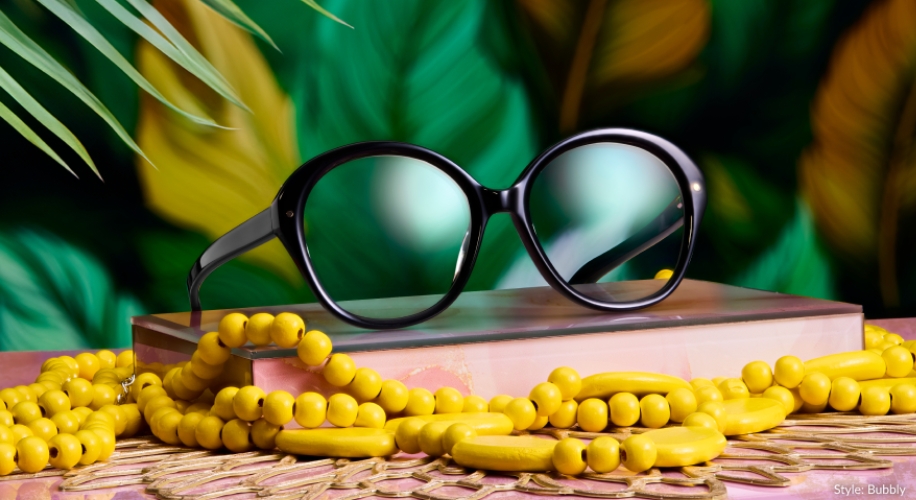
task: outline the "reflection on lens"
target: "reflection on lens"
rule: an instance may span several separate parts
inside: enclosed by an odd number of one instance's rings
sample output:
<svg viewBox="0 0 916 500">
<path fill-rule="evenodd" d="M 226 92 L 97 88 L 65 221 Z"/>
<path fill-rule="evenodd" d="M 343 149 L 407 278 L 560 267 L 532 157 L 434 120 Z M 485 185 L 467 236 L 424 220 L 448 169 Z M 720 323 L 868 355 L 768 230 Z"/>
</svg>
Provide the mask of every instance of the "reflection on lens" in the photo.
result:
<svg viewBox="0 0 916 500">
<path fill-rule="evenodd" d="M 669 168 L 659 159 L 643 149 L 623 144 L 599 143 L 576 148 L 561 155 L 545 167 L 534 181 L 529 202 L 531 217 L 540 244 L 558 273 L 584 295 L 600 301 L 618 303 L 642 299 L 655 293 L 668 282 L 663 279 L 653 279 L 658 271 L 676 267 L 683 235 L 683 206 L 677 182 Z M 499 285 L 506 288 L 544 284 L 533 265 L 520 260 L 504 276 Z"/>
<path fill-rule="evenodd" d="M 416 159 L 392 156 L 376 156 L 357 160 L 338 166 L 321 178 L 308 196 L 304 213 L 307 248 L 319 281 L 335 302 L 350 301 L 339 305 L 350 312 L 370 318 L 397 318 L 423 311 L 438 302 L 450 288 L 459 265 L 470 223 L 470 212 L 467 198 L 455 182 L 438 168 Z M 373 299 L 402 296 L 411 298 L 395 309 L 380 307 Z"/>
</svg>

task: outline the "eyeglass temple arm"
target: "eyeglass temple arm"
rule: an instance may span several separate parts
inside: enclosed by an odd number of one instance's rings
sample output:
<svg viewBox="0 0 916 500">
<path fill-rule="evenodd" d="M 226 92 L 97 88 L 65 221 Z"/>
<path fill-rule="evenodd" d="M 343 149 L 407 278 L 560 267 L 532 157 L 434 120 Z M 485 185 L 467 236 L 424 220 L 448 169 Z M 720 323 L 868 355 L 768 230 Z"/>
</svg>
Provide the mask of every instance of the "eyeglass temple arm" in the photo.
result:
<svg viewBox="0 0 916 500">
<path fill-rule="evenodd" d="M 618 245 L 589 261 L 578 270 L 569 281 L 573 285 L 595 283 L 602 277 L 614 269 L 653 246 L 684 225 L 683 208 L 681 197 L 677 196 L 658 216 L 637 232 Z"/>
<path fill-rule="evenodd" d="M 201 311 L 201 306 L 199 295 L 200 287 L 208 275 L 221 265 L 238 256 L 269 241 L 275 237 L 279 224 L 276 212 L 276 206 L 272 206 L 254 216 L 216 240 L 207 248 L 194 264 L 188 275 L 187 284 L 191 308 L 192 311 Z"/>
</svg>

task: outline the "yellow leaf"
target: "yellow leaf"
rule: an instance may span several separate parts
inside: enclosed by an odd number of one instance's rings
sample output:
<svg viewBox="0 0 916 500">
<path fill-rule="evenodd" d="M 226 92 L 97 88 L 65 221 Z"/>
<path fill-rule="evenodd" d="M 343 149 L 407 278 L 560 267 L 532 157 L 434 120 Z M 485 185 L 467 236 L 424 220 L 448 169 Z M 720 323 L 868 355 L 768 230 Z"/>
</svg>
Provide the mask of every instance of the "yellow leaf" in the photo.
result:
<svg viewBox="0 0 916 500">
<path fill-rule="evenodd" d="M 176 225 L 201 231 L 213 240 L 268 207 L 284 180 L 299 164 L 292 101 L 280 89 L 271 70 L 249 35 L 197 0 L 178 0 L 167 2 L 156 2 L 156 6 L 191 43 L 201 52 L 238 92 L 239 97 L 252 109 L 249 113 L 231 104 L 145 42 L 140 42 L 136 53 L 139 70 L 171 100 L 180 106 L 192 103 L 208 112 L 217 122 L 234 130 L 221 130 L 193 125 L 151 98 L 142 98 L 138 128 L 138 142 L 159 170 L 142 161 L 137 162 L 146 202 L 151 209 Z M 252 259 L 293 281 L 299 272 L 277 240 L 246 254 Z"/>
<path fill-rule="evenodd" d="M 881 291 L 886 305 L 893 306 L 898 302 L 896 251 L 901 210 L 913 211 L 913 189 L 916 185 L 916 151 L 914 144 L 916 125 L 916 3 L 911 0 L 887 0 L 872 3 L 858 22 L 843 37 L 835 47 L 828 72 L 819 87 L 811 111 L 814 142 L 802 155 L 799 166 L 800 186 L 811 207 L 820 232 L 845 260 L 861 266 L 878 266 Z"/>
<path fill-rule="evenodd" d="M 584 110 L 607 106 L 608 95 L 619 94 L 622 88 L 634 89 L 668 78 L 688 68 L 705 45 L 709 35 L 710 23 L 710 7 L 707 0 L 592 0 L 584 1 L 516 0 L 519 9 L 526 19 L 532 38 L 559 98 L 561 131 L 569 132 L 577 128 Z"/>
</svg>

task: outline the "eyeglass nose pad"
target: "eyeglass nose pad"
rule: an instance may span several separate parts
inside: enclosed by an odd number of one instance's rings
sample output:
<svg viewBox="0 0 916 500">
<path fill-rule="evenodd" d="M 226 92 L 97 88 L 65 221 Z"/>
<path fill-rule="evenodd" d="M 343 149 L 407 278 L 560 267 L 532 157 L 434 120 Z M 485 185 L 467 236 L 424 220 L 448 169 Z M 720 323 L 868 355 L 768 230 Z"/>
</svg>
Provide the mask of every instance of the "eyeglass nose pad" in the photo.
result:
<svg viewBox="0 0 916 500">
<path fill-rule="evenodd" d="M 457 259 L 456 266 L 453 277 L 453 281 L 456 279 L 462 266 L 467 254 L 467 250 L 469 242 L 470 232 L 470 228 L 465 234 L 459 252 Z"/>
</svg>

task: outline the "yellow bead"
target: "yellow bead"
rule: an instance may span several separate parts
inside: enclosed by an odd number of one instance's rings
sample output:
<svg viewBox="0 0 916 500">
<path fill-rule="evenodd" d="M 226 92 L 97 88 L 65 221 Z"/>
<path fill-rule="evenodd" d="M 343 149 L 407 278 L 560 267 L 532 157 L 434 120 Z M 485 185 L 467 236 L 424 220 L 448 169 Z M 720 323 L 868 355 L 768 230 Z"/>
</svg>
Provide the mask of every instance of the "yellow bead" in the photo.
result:
<svg viewBox="0 0 916 500">
<path fill-rule="evenodd" d="M 191 371 L 198 377 L 203 380 L 212 380 L 218 377 L 223 371 L 225 364 L 215 365 L 211 365 L 207 363 L 200 357 L 200 353 L 196 349 L 189 363 Z"/>
<path fill-rule="evenodd" d="M 387 414 L 391 415 L 399 413 L 404 410 L 408 402 L 409 392 L 405 385 L 401 382 L 397 380 L 385 380 L 382 384 L 378 397 L 373 401 L 380 406 Z"/>
<path fill-rule="evenodd" d="M 241 388 L 236 393 L 233 399 L 233 410 L 239 419 L 250 422 L 260 419 L 262 416 L 262 410 L 266 396 L 263 390 L 256 386 L 249 385 Z"/>
<path fill-rule="evenodd" d="M 497 395 L 489 400 L 489 411 L 497 413 L 503 413 L 506 405 L 514 399 L 514 397 L 507 395 Z"/>
<path fill-rule="evenodd" d="M 94 412 L 87 407 L 78 407 L 72 409 L 71 412 L 75 414 L 79 419 L 81 425 L 85 421 L 88 416 Z"/>
<path fill-rule="evenodd" d="M 153 414 L 156 411 L 161 408 L 175 408 L 176 406 L 174 400 L 167 396 L 160 396 L 155 398 L 154 398 L 147 403 L 143 412 L 144 419 L 149 423 Z"/>
<path fill-rule="evenodd" d="M 425 388 L 416 388 L 408 390 L 408 401 L 404 411 L 404 416 L 420 416 L 433 414 L 435 410 L 435 399 L 433 394 Z"/>
<path fill-rule="evenodd" d="M 270 423 L 276 426 L 283 426 L 290 422 L 293 418 L 293 410 L 296 400 L 290 393 L 280 390 L 270 392 L 264 399 L 263 414 L 263 418 Z"/>
<path fill-rule="evenodd" d="M 0 424 L 1 424 L 7 427 L 13 426 L 15 422 L 12 413 L 8 410 L 0 410 Z"/>
<path fill-rule="evenodd" d="M 219 417 L 225 422 L 237 418 L 234 408 L 233 403 L 234 398 L 239 390 L 237 387 L 228 386 L 219 391 L 216 395 L 214 403 L 211 409 L 211 414 Z"/>
<path fill-rule="evenodd" d="M 114 433 L 106 429 L 93 428 L 91 431 L 97 435 L 100 446 L 100 452 L 97 461 L 107 461 L 108 459 L 113 453 L 115 449 L 116 443 Z M 178 444 L 177 443 L 169 443 L 171 444 Z"/>
<path fill-rule="evenodd" d="M 27 386 L 39 399 L 48 389 L 48 387 L 44 385 L 36 383 L 34 383 Z M 2 405 L 2 400 L 0 400 L 0 405 Z"/>
<path fill-rule="evenodd" d="M 719 431 L 719 425 L 715 418 L 707 413 L 699 412 L 694 412 L 686 417 L 681 425 L 685 427 L 705 427 L 714 430 Z"/>
<path fill-rule="evenodd" d="M 87 407 L 92 403 L 94 392 L 90 381 L 80 378 L 73 378 L 63 386 L 63 389 L 71 401 L 71 407 Z"/>
<path fill-rule="evenodd" d="M 51 417 L 51 421 L 56 425 L 60 433 L 74 434 L 75 432 L 79 430 L 80 422 L 78 417 L 72 412 L 68 410 L 64 412 L 59 412 Z"/>
<path fill-rule="evenodd" d="M 526 398 L 515 398 L 507 404 L 503 412 L 513 423 L 515 430 L 525 430 L 533 424 L 537 416 L 535 408 L 532 402 Z"/>
<path fill-rule="evenodd" d="M 143 418 L 138 408 L 137 404 L 127 404 L 119 406 L 125 417 L 126 424 L 122 436 L 126 438 L 135 436 L 139 431 L 143 423 Z"/>
<path fill-rule="evenodd" d="M 670 420 L 678 423 L 682 422 L 690 414 L 696 412 L 698 406 L 696 397 L 693 391 L 685 388 L 679 388 L 670 392 L 665 398 L 667 400 L 670 410 Z"/>
<path fill-rule="evenodd" d="M 884 332 L 880 331 L 866 329 L 864 333 L 864 344 L 866 349 L 874 348 L 884 341 Z"/>
<path fill-rule="evenodd" d="M 53 421 L 47 418 L 41 418 L 28 424 L 29 429 L 33 432 L 33 435 L 41 438 L 47 442 L 54 436 L 58 434 L 58 430 Z"/>
<path fill-rule="evenodd" d="M 250 438 L 254 445 L 260 449 L 265 450 L 273 450 L 276 446 L 276 436 L 283 427 L 272 424 L 264 419 L 261 419 L 251 424 L 250 434 Z"/>
<path fill-rule="evenodd" d="M 749 398 L 749 391 L 747 387 L 741 379 L 733 378 L 729 378 L 719 384 L 718 388 L 725 400 Z"/>
<path fill-rule="evenodd" d="M 101 368 L 101 364 L 97 356 L 94 354 L 86 352 L 78 354 L 74 359 L 75 359 L 79 366 L 79 372 L 78 376 L 87 380 L 92 380 L 97 371 Z"/>
<path fill-rule="evenodd" d="M 895 414 L 908 414 L 916 412 L 916 385 L 906 383 L 902 383 L 894 386 L 890 389 L 889 394 L 891 401 L 891 412 Z"/>
<path fill-rule="evenodd" d="M 2 443 L 4 444 L 0 444 L 0 476 L 6 476 L 13 472 L 17 466 L 16 461 L 17 451 L 14 445 Z"/>
<path fill-rule="evenodd" d="M 250 438 L 250 424 L 243 420 L 237 418 L 226 423 L 222 430 L 222 437 L 223 445 L 229 450 L 235 453 L 242 453 L 250 450 L 252 446 Z"/>
<path fill-rule="evenodd" d="M 900 345 L 905 341 L 902 336 L 895 333 L 886 333 L 883 338 L 883 340 L 891 343 L 895 345 Z"/>
<path fill-rule="evenodd" d="M 48 441 L 49 455 L 49 460 L 52 467 L 61 470 L 69 470 L 78 464 L 82 454 L 82 446 L 79 440 L 74 435 L 61 433 L 54 436 Z"/>
<path fill-rule="evenodd" d="M 654 279 L 659 280 L 666 280 L 664 281 L 670 280 L 673 275 L 673 271 L 669 269 L 661 269 L 654 275 Z"/>
<path fill-rule="evenodd" d="M 220 435 L 224 426 L 224 422 L 219 417 L 210 415 L 203 418 L 198 424 L 195 430 L 195 438 L 200 446 L 206 449 L 215 450 L 222 448 L 222 441 Z"/>
<path fill-rule="evenodd" d="M 529 398 L 536 406 L 538 416 L 549 416 L 555 412 L 563 401 L 560 389 L 554 384 L 550 382 L 543 382 L 535 386 L 529 394 Z"/>
<path fill-rule="evenodd" d="M 643 397 L 640 401 L 640 411 L 641 415 L 640 422 L 644 427 L 653 428 L 659 428 L 667 424 L 670 419 L 671 414 L 669 404 L 665 397 L 658 394 L 650 394 Z"/>
<path fill-rule="evenodd" d="M 176 411 L 162 416 L 157 422 L 155 436 L 167 444 L 174 445 L 178 445 L 182 443 L 178 435 L 178 428 L 184 416 Z"/>
<path fill-rule="evenodd" d="M 758 394 L 763 392 L 773 384 L 773 374 L 769 365 L 763 361 L 754 361 L 744 366 L 742 370 L 742 379 L 750 393 Z"/>
<path fill-rule="evenodd" d="M 595 398 L 589 398 L 579 404 L 577 412 L 577 423 L 582 430 L 588 432 L 600 432 L 606 428 L 608 421 L 608 405 L 602 400 Z"/>
<path fill-rule="evenodd" d="M 641 435 L 633 435 L 625 439 L 621 445 L 620 450 L 622 464 L 630 471 L 637 473 L 645 471 L 653 467 L 657 456 L 657 449 L 655 444 L 649 437 Z"/>
<path fill-rule="evenodd" d="M 182 367 L 181 371 L 177 377 L 179 377 L 181 381 L 181 385 L 191 391 L 202 391 L 209 387 L 210 382 L 197 376 L 193 371 L 193 366 L 189 363 Z M 173 382 L 173 391 L 174 389 L 174 380 Z"/>
<path fill-rule="evenodd" d="M 206 417 L 202 414 L 197 412 L 192 412 L 182 416 L 177 428 L 177 435 L 182 444 L 189 447 L 198 447 L 199 445 L 196 439 L 196 429 L 201 420 Z"/>
<path fill-rule="evenodd" d="M 118 354 L 116 361 L 116 367 L 126 367 L 130 366 L 134 364 L 134 354 L 132 350 L 125 350 Z"/>
<path fill-rule="evenodd" d="M 728 419 L 728 415 L 724 405 L 722 402 L 709 401 L 699 405 L 698 412 L 706 413 L 716 420 L 719 432 L 724 432 L 726 430 Z"/>
<path fill-rule="evenodd" d="M 860 414 L 873 416 L 886 415 L 890 408 L 891 403 L 889 391 L 881 387 L 873 386 L 862 389 L 861 402 L 859 408 Z"/>
<path fill-rule="evenodd" d="M 197 399 L 202 394 L 203 390 L 195 390 L 190 388 L 185 385 L 183 376 L 182 378 L 179 373 L 178 375 L 174 376 L 171 383 L 173 393 L 175 398 L 187 401 L 191 401 Z"/>
<path fill-rule="evenodd" d="M 725 400 L 721 392 L 717 387 L 710 386 L 708 387 L 702 387 L 696 390 L 695 394 L 698 405 L 703 403 L 712 401 L 715 402 L 721 402 Z"/>
<path fill-rule="evenodd" d="M 461 411 L 464 413 L 481 413 L 489 411 L 488 403 L 485 399 L 477 395 L 469 395 L 464 398 L 463 407 Z"/>
<path fill-rule="evenodd" d="M 112 387 L 104 384 L 96 384 L 92 386 L 93 394 L 93 399 L 89 406 L 92 410 L 97 410 L 107 405 L 112 405 L 116 403 L 117 393 Z"/>
<path fill-rule="evenodd" d="M 23 439 L 17 443 L 18 465 L 23 472 L 30 473 L 35 473 L 39 472 L 45 468 L 49 461 L 49 449 L 47 444 L 42 438 L 35 436 L 31 436 Z"/>
<path fill-rule="evenodd" d="M 72 357 L 64 355 L 57 358 L 64 362 L 68 368 L 69 372 L 72 377 L 78 377 L 80 368 L 78 362 Z"/>
<path fill-rule="evenodd" d="M 790 390 L 778 385 L 777 386 L 773 386 L 765 390 L 762 397 L 778 401 L 784 406 L 787 416 L 795 411 L 795 398 Z"/>
<path fill-rule="evenodd" d="M 419 436 L 421 431 L 427 423 L 419 418 L 408 418 L 399 424 L 395 432 L 395 440 L 398 448 L 408 454 L 420 453 Z"/>
<path fill-rule="evenodd" d="M 806 373 L 804 364 L 798 357 L 789 355 L 779 358 L 776 362 L 774 368 L 774 378 L 778 384 L 789 389 L 797 387 L 802 381 Z"/>
<path fill-rule="evenodd" d="M 444 413 L 459 413 L 463 410 L 464 402 L 464 396 L 456 389 L 452 387 L 441 387 L 434 393 L 435 403 L 435 413 L 439 414 Z"/>
<path fill-rule="evenodd" d="M 308 331 L 297 346 L 297 355 L 300 360 L 308 366 L 315 366 L 319 365 L 331 355 L 332 347 L 332 343 L 329 337 L 323 332 L 316 330 Z"/>
<path fill-rule="evenodd" d="M 264 346 L 269 345 L 271 341 L 270 336 L 270 327 L 274 320 L 274 316 L 268 313 L 258 313 L 250 317 L 245 331 L 247 339 L 252 342 L 255 346 Z"/>
<path fill-rule="evenodd" d="M 418 438 L 419 447 L 422 452 L 431 457 L 438 457 L 445 454 L 445 450 L 443 444 L 443 435 L 445 431 L 442 427 L 448 424 L 444 423 L 437 422 L 433 423 L 429 423 L 421 428 Z"/>
<path fill-rule="evenodd" d="M 162 381 L 159 376 L 151 372 L 146 372 L 137 375 L 133 383 L 130 387 L 130 393 L 132 400 L 138 403 L 140 402 L 139 398 L 141 393 L 145 391 L 148 387 L 155 386 L 162 388 Z M 163 394 L 165 394 L 163 389 Z"/>
<path fill-rule="evenodd" d="M 634 425 L 639 421 L 641 413 L 639 399 L 631 393 L 622 392 L 616 394 L 610 398 L 608 403 L 610 414 L 610 419 L 613 424 L 618 427 L 629 427 Z"/>
<path fill-rule="evenodd" d="M 101 350 L 96 353 L 96 357 L 99 359 L 100 365 L 100 369 L 106 369 L 115 368 L 117 360 L 117 355 L 113 352 L 109 350 Z"/>
<path fill-rule="evenodd" d="M 600 436 L 589 443 L 586 454 L 588 467 L 592 469 L 595 473 L 607 473 L 612 472 L 617 469 L 620 464 L 620 445 L 618 441 L 612 437 L 608 436 Z"/>
<path fill-rule="evenodd" d="M 371 402 L 367 402 L 359 405 L 357 411 L 357 416 L 352 426 L 367 428 L 376 428 L 380 429 L 384 427 L 386 420 L 386 412 L 378 405 Z"/>
<path fill-rule="evenodd" d="M 320 394 L 313 392 L 306 392 L 298 396 L 295 401 L 294 410 L 294 417 L 297 423 L 304 428 L 316 428 L 321 426 L 326 420 L 328 411 L 328 401 Z"/>
<path fill-rule="evenodd" d="M 229 358 L 231 354 L 231 349 L 227 346 L 221 343 L 218 332 L 208 332 L 199 339 L 197 350 L 202 360 L 208 364 L 213 365 L 220 365 L 226 362 Z"/>
<path fill-rule="evenodd" d="M 114 418 L 114 430 L 116 437 L 121 436 L 126 429 L 127 423 L 127 416 L 121 406 L 117 405 L 105 405 L 98 411 L 107 413 Z"/>
<path fill-rule="evenodd" d="M 828 402 L 831 385 L 831 381 L 827 376 L 819 372 L 815 372 L 806 375 L 799 386 L 799 393 L 803 401 L 808 404 L 817 406 Z"/>
<path fill-rule="evenodd" d="M 183 413 L 186 414 L 195 412 L 200 413 L 205 416 L 209 415 L 213 404 L 204 401 L 200 401 L 189 405 Z"/>
<path fill-rule="evenodd" d="M 277 315 L 272 322 L 270 329 L 270 337 L 274 344 L 283 348 L 290 348 L 296 346 L 303 337 L 305 333 L 306 325 L 301 317 L 292 313 L 285 312 Z"/>
<path fill-rule="evenodd" d="M 331 396 L 328 400 L 327 421 L 337 427 L 349 427 L 353 425 L 357 417 L 358 409 L 358 402 L 351 396 L 344 393 L 339 393 Z"/>
<path fill-rule="evenodd" d="M 883 351 L 882 356 L 886 365 L 886 377 L 899 378 L 907 376 L 914 368 L 914 356 L 907 348 L 897 345 Z"/>
<path fill-rule="evenodd" d="M 349 355 L 338 353 L 331 356 L 328 362 L 325 366 L 322 373 L 326 381 L 332 385 L 338 387 L 342 387 L 346 386 L 354 379 L 356 372 L 356 367 L 355 363 Z"/>
<path fill-rule="evenodd" d="M 374 370 L 370 368 L 357 368 L 352 380 L 346 387 L 349 394 L 353 396 L 358 402 L 364 402 L 374 400 L 380 393 L 383 381 L 380 375 Z"/>
<path fill-rule="evenodd" d="M 554 427 L 562 429 L 572 428 L 576 424 L 578 404 L 575 400 L 569 400 L 561 403 L 561 404 L 558 410 L 548 417 L 549 423 Z"/>
<path fill-rule="evenodd" d="M 721 376 L 717 376 L 712 379 L 712 382 L 715 387 L 717 387 L 725 380 L 729 378 L 730 377 Z"/>
<path fill-rule="evenodd" d="M 224 316 L 220 321 L 218 327 L 218 336 L 223 345 L 232 348 L 240 347 L 247 342 L 246 329 L 248 321 L 248 317 L 243 314 L 235 312 Z"/>
<path fill-rule="evenodd" d="M 73 435 L 81 442 L 82 455 L 78 463 L 82 465 L 89 465 L 96 462 L 101 452 L 101 444 L 98 436 L 94 432 L 87 430 L 80 430 Z"/>
<path fill-rule="evenodd" d="M 829 405 L 834 409 L 838 411 L 851 411 L 857 407 L 860 395 L 860 387 L 858 382 L 848 377 L 837 377 L 832 383 L 828 401 Z"/>
<path fill-rule="evenodd" d="M 469 425 L 462 423 L 455 423 L 448 427 L 442 437 L 442 447 L 445 454 L 450 454 L 453 447 L 458 443 L 462 441 L 476 437 L 477 435 L 476 431 Z"/>
<path fill-rule="evenodd" d="M 14 389 L 18 391 L 23 396 L 25 401 L 33 402 L 37 403 L 38 397 L 32 390 L 32 389 L 25 385 L 17 385 Z"/>
<path fill-rule="evenodd" d="M 81 428 L 87 428 L 91 425 L 95 426 L 96 425 L 103 427 L 114 433 L 116 424 L 114 416 L 106 412 L 95 411 L 85 419 L 81 425 Z M 164 405 L 159 409 L 164 408 L 174 410 L 174 408 Z"/>
<path fill-rule="evenodd" d="M 555 446 L 553 450 L 552 459 L 553 466 L 559 473 L 569 475 L 578 475 L 585 471 L 587 464 L 585 460 L 586 446 L 581 440 L 574 438 L 563 438 Z"/>
<path fill-rule="evenodd" d="M 568 367 L 560 367 L 553 370 L 548 377 L 548 382 L 552 383 L 560 389 L 562 400 L 567 401 L 575 398 L 581 389 L 581 378 L 575 369 Z"/>
<path fill-rule="evenodd" d="M 9 427 L 10 430 L 13 436 L 13 442 L 16 443 L 23 439 L 34 435 L 33 431 L 25 425 L 21 424 L 16 424 Z"/>
<path fill-rule="evenodd" d="M 17 424 L 27 425 L 34 421 L 43 417 L 43 412 L 37 404 L 29 401 L 22 401 L 12 407 L 12 413 Z"/>
<path fill-rule="evenodd" d="M 526 430 L 528 431 L 539 430 L 543 428 L 547 425 L 549 421 L 549 417 L 545 416 L 536 416 L 534 421 Z"/>
<path fill-rule="evenodd" d="M 136 399 L 136 403 L 140 412 L 144 411 L 147 403 L 156 397 L 167 396 L 165 389 L 160 385 L 152 385 L 142 390 Z"/>
<path fill-rule="evenodd" d="M 693 378 L 689 383 L 694 389 L 696 391 L 703 387 L 715 387 L 712 382 L 712 381 L 706 378 Z"/>
</svg>

